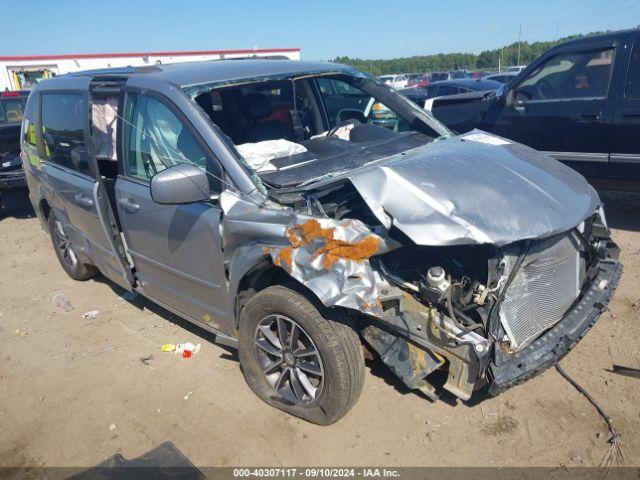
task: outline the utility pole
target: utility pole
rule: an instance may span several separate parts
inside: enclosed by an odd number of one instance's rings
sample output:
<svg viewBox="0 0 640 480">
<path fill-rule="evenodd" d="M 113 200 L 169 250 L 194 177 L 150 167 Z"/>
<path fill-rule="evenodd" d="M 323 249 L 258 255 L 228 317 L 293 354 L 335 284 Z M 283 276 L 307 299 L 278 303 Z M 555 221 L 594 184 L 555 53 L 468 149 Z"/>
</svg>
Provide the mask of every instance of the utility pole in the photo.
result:
<svg viewBox="0 0 640 480">
<path fill-rule="evenodd" d="M 518 48 L 517 64 L 518 68 L 520 66 L 521 54 L 521 45 L 522 27 L 522 23 L 520 23 L 519 26 Z"/>
</svg>

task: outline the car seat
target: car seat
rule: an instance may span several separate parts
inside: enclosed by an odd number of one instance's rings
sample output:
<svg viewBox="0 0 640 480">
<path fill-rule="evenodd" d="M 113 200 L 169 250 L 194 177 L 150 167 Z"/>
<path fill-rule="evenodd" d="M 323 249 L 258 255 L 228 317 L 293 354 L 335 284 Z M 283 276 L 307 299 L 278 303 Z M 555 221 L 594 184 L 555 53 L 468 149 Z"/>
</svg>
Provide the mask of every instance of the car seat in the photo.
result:
<svg viewBox="0 0 640 480">
<path fill-rule="evenodd" d="M 242 136 L 244 143 L 253 143 L 267 140 L 284 139 L 292 139 L 292 133 L 288 127 L 283 123 L 279 121 L 260 121 L 272 115 L 272 108 L 268 98 L 264 95 L 259 93 L 251 93 L 244 97 L 243 102 L 243 109 L 245 114 L 249 119 L 251 123 L 244 128 Z"/>
</svg>

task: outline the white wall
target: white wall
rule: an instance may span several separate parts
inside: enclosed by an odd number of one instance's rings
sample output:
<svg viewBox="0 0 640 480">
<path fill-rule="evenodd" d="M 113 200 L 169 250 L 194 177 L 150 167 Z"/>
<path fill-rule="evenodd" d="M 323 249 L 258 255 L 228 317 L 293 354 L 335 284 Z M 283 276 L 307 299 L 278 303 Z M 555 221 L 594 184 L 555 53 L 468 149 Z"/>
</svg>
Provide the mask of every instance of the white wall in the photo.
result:
<svg viewBox="0 0 640 480">
<path fill-rule="evenodd" d="M 59 75 L 84 70 L 133 66 L 139 66 L 156 65 L 158 61 L 163 64 L 215 60 L 226 58 L 232 58 L 245 57 L 255 53 L 251 51 L 238 53 L 224 52 L 217 53 L 195 53 L 187 55 L 181 54 L 166 55 L 124 56 L 81 58 L 74 59 L 68 58 L 49 58 L 40 60 L 26 59 L 0 59 L 0 91 L 17 89 L 11 72 L 22 69 L 42 69 L 46 68 Z M 273 51 L 261 50 L 255 52 L 256 56 L 282 55 L 294 60 L 300 60 L 300 51 L 296 49 L 282 51 L 278 50 Z"/>
</svg>

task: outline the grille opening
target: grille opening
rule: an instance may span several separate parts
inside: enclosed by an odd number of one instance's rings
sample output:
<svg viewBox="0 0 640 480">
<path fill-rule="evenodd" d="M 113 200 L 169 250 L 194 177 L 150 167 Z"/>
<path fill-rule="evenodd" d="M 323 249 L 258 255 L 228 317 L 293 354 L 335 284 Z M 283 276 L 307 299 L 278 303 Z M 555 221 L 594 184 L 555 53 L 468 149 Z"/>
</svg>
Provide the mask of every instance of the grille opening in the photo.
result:
<svg viewBox="0 0 640 480">
<path fill-rule="evenodd" d="M 532 245 L 513 281 L 508 287 L 499 313 L 502 325 L 514 351 L 520 350 L 530 343 L 546 330 L 550 328 L 560 320 L 579 297 L 585 274 L 585 263 L 582 244 L 575 232 L 572 231 L 536 242 Z M 515 245 L 506 248 L 504 258 L 505 274 L 509 275 L 515 266 L 521 246 Z"/>
</svg>

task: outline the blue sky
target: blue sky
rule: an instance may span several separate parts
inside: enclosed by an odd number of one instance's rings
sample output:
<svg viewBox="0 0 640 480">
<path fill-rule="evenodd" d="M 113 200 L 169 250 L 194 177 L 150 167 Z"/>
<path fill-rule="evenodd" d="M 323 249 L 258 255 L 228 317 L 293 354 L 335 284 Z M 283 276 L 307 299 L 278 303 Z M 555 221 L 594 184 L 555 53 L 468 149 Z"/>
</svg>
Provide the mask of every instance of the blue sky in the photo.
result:
<svg viewBox="0 0 640 480">
<path fill-rule="evenodd" d="M 456 51 L 477 52 L 517 41 L 520 22 L 523 40 L 549 40 L 559 36 L 598 30 L 627 28 L 640 25 L 640 0 L 490 0 L 352 1 L 346 0 L 296 1 L 276 0 L 253 2 L 242 0 L 221 1 L 213 0 L 111 0 L 107 2 L 91 0 L 21 0 L 17 8 L 24 16 L 13 16 L 0 27 L 0 55 L 179 50 L 300 47 L 304 59 L 325 60 L 340 55 L 365 58 L 385 58 Z"/>
</svg>

